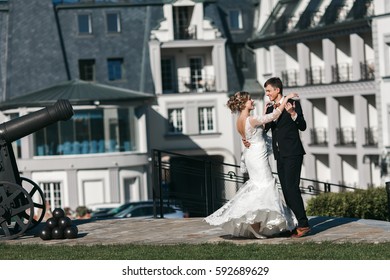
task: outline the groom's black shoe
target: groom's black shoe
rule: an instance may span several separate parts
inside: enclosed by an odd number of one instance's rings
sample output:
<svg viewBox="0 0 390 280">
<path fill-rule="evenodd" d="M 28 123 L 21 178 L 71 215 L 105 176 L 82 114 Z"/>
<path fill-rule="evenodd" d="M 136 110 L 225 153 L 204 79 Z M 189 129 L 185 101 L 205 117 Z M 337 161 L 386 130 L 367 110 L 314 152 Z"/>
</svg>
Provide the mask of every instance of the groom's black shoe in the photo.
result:
<svg viewBox="0 0 390 280">
<path fill-rule="evenodd" d="M 305 236 L 310 233 L 311 228 L 309 227 L 297 227 L 295 230 L 294 234 L 292 234 L 291 238 L 299 238 Z"/>
</svg>

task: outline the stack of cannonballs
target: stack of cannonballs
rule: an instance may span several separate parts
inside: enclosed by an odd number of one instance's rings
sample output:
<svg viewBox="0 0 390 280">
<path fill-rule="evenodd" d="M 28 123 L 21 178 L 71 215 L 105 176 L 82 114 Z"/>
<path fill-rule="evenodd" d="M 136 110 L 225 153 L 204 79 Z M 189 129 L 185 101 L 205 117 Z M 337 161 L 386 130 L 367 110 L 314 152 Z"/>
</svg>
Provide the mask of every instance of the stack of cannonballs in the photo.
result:
<svg viewBox="0 0 390 280">
<path fill-rule="evenodd" d="M 70 239 L 77 238 L 78 230 L 77 226 L 72 224 L 72 220 L 66 216 L 64 210 L 60 208 L 55 208 L 52 213 L 52 217 L 46 220 L 46 225 L 39 233 L 39 237 L 44 240 L 59 239 Z"/>
</svg>

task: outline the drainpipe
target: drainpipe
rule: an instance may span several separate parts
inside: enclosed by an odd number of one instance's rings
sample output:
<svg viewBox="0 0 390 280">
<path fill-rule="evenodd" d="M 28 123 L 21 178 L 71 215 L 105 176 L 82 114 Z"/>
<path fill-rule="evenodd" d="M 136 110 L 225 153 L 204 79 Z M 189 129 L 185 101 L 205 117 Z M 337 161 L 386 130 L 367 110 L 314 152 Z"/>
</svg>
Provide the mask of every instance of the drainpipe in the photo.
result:
<svg viewBox="0 0 390 280">
<path fill-rule="evenodd" d="M 386 188 L 387 196 L 387 200 L 388 216 L 388 221 L 390 221 L 390 182 L 386 182 Z"/>
<path fill-rule="evenodd" d="M 70 82 L 71 78 L 70 71 L 66 53 L 65 46 L 62 34 L 62 32 L 58 15 L 57 9 L 55 4 L 53 4 L 53 8 L 55 19 L 59 37 L 61 49 L 65 66 L 66 74 L 67 74 L 67 78 Z"/>
</svg>

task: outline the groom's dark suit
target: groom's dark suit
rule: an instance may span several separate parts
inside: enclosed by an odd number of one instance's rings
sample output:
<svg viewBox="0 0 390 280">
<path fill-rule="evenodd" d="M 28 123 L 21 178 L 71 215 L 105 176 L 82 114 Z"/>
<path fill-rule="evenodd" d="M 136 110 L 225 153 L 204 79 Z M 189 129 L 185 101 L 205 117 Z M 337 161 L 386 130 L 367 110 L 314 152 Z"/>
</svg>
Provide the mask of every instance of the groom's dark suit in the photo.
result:
<svg viewBox="0 0 390 280">
<path fill-rule="evenodd" d="M 279 179 L 285 199 L 286 203 L 294 213 L 298 221 L 298 227 L 307 227 L 309 226 L 307 217 L 305 212 L 304 205 L 299 187 L 301 169 L 305 152 L 300 138 L 299 131 L 304 131 L 306 128 L 306 124 L 299 101 L 295 101 L 295 110 L 297 114 L 295 121 L 294 121 L 289 113 L 283 110 L 281 116 L 275 121 L 265 124 L 265 131 L 268 131 L 271 127 L 272 133 L 273 152 L 277 163 L 277 170 Z M 266 112 L 270 113 L 274 110 L 273 106 L 268 107 Z"/>
</svg>

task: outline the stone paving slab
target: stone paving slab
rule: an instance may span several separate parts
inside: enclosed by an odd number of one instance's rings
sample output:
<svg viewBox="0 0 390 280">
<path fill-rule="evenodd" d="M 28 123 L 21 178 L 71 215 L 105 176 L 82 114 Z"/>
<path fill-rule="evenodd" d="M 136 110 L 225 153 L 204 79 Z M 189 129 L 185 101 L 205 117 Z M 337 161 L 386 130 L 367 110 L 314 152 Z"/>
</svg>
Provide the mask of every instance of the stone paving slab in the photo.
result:
<svg viewBox="0 0 390 280">
<path fill-rule="evenodd" d="M 45 224 L 44 222 L 23 236 L 13 240 L 6 240 L 0 241 L 9 244 L 83 245 L 90 245 L 101 244 L 105 245 L 122 244 L 152 244 L 156 245 L 161 244 L 167 245 L 176 244 L 193 244 L 227 242 L 238 244 L 248 244 L 252 243 L 267 244 L 285 244 L 297 242 L 323 242 L 327 241 L 339 243 L 348 242 L 362 242 L 375 243 L 390 242 L 390 222 L 382 221 L 345 218 L 319 217 L 310 217 L 310 222 L 312 230 L 310 235 L 297 239 L 286 237 L 282 237 L 263 239 L 253 239 L 235 238 L 225 234 L 221 228 L 208 225 L 202 218 L 170 219 L 138 219 L 134 218 L 122 219 L 94 220 L 73 220 L 73 224 L 77 225 L 79 232 L 78 237 L 74 239 L 49 240 L 45 241 L 36 235 Z"/>
</svg>

